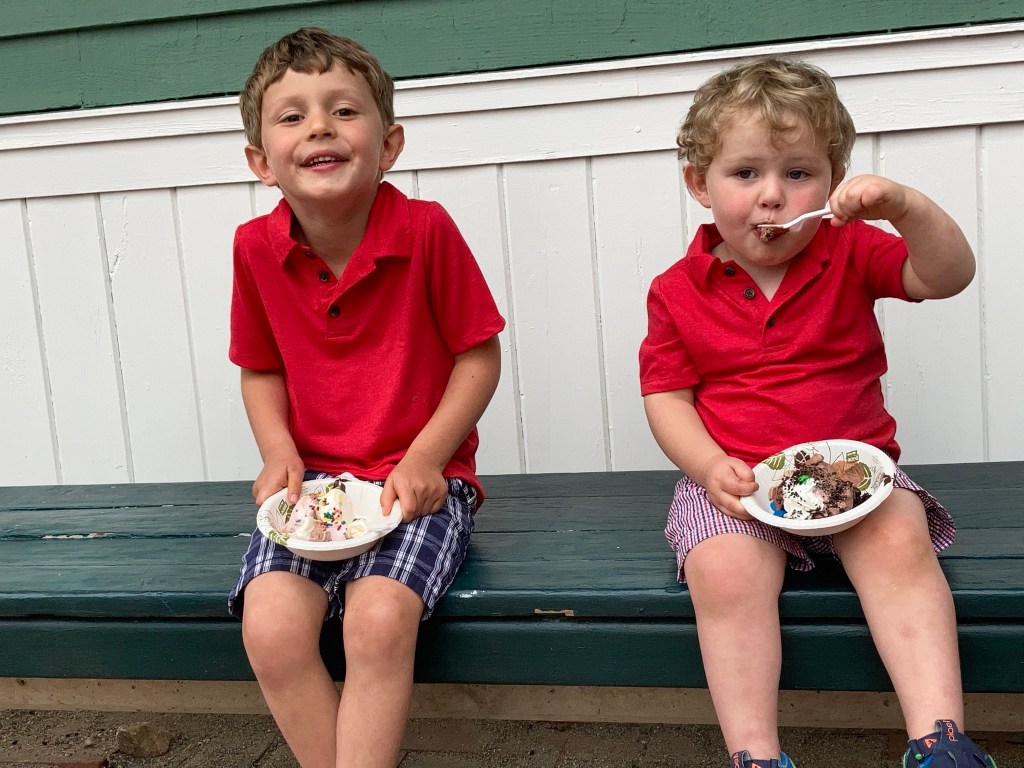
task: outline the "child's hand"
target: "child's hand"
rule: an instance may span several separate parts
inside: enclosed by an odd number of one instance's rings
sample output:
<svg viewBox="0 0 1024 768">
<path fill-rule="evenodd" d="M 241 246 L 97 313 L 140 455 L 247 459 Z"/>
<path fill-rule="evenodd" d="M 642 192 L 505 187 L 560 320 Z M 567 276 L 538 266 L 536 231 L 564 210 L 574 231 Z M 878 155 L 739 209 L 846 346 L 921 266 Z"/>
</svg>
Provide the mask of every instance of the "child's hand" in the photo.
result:
<svg viewBox="0 0 1024 768">
<path fill-rule="evenodd" d="M 745 510 L 740 502 L 738 497 L 753 494 L 758 488 L 752 469 L 743 461 L 723 454 L 714 457 L 705 467 L 703 484 L 712 504 L 722 512 L 737 519 L 752 519 L 751 515 Z"/>
<path fill-rule="evenodd" d="M 287 486 L 289 502 L 294 504 L 299 499 L 304 472 L 303 462 L 296 452 L 292 450 L 266 456 L 264 466 L 253 484 L 252 493 L 257 505 L 262 505 L 265 500 Z"/>
<path fill-rule="evenodd" d="M 386 480 L 381 497 L 381 505 L 384 516 L 390 514 L 395 500 L 398 500 L 402 514 L 403 522 L 410 522 L 419 517 L 436 512 L 441 508 L 447 498 L 448 490 L 447 482 L 436 465 L 407 454 L 398 464 Z"/>
<path fill-rule="evenodd" d="M 873 175 L 860 175 L 841 185 L 832 193 L 829 202 L 833 215 L 832 226 L 840 226 L 854 220 L 884 220 L 895 222 L 904 217 L 910 210 L 910 202 L 908 198 L 908 188 L 889 179 Z"/>
</svg>

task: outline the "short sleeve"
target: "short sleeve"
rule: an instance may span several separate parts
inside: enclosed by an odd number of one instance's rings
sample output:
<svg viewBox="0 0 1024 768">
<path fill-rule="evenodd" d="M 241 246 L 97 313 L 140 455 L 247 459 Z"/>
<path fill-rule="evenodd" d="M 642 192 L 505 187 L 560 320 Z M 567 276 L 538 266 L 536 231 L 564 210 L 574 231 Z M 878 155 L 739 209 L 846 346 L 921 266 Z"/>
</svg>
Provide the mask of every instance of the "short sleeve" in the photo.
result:
<svg viewBox="0 0 1024 768">
<path fill-rule="evenodd" d="M 648 324 L 648 333 L 641 345 L 639 354 L 641 395 L 680 390 L 695 386 L 700 380 L 698 372 L 678 330 L 676 318 L 666 296 L 666 280 L 664 275 L 654 280 L 650 289 L 647 302 Z"/>
<path fill-rule="evenodd" d="M 427 208 L 425 214 L 425 244 L 431 306 L 440 334 L 452 355 L 458 355 L 480 344 L 500 332 L 505 325 L 478 263 L 454 222 L 441 205 L 432 202 Z"/>
<path fill-rule="evenodd" d="M 248 257 L 251 249 L 247 247 L 244 225 L 236 231 L 233 250 L 233 285 L 231 305 L 229 359 L 238 366 L 254 370 L 275 370 L 283 368 L 283 362 L 260 294 L 248 262 Z"/>
<path fill-rule="evenodd" d="M 903 238 L 862 221 L 856 221 L 845 225 L 842 230 L 847 240 L 856 271 L 861 275 L 865 289 L 872 299 L 895 298 L 910 301 L 903 284 L 903 267 L 908 256 L 908 252 Z"/>
</svg>

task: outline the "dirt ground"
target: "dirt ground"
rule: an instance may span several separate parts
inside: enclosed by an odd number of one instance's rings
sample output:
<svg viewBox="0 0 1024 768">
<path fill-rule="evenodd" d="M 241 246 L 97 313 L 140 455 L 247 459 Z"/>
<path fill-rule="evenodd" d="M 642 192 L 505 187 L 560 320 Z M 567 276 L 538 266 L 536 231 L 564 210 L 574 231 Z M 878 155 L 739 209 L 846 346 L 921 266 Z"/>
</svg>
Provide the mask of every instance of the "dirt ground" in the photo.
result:
<svg viewBox="0 0 1024 768">
<path fill-rule="evenodd" d="M 0 710 L 0 768 L 283 768 L 298 768 L 270 716 Z M 714 726 L 638 725 L 464 720 L 413 720 L 406 735 L 400 768 L 691 768 L 727 765 L 726 757 L 718 730 Z M 903 734 L 891 731 L 791 729 L 782 729 L 785 748 L 801 768 L 898 768 L 905 742 Z M 160 757 L 138 758 L 116 751 L 118 727 L 145 721 L 173 736 L 169 751 Z M 999 768 L 1024 768 L 1024 733 L 974 734 L 996 758 Z"/>
</svg>

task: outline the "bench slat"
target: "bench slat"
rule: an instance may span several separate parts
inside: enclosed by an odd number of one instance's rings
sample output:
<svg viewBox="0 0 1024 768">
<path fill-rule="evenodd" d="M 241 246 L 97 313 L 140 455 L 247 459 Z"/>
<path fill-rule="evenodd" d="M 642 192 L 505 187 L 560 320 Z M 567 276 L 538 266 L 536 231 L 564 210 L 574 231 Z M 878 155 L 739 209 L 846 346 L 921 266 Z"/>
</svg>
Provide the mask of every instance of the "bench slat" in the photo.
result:
<svg viewBox="0 0 1024 768">
<path fill-rule="evenodd" d="M 705 687 L 694 624 L 683 622 L 594 622 L 538 620 L 501 622 L 465 621 L 431 621 L 424 626 L 417 652 L 416 682 L 507 684 Z M 71 622 L 0 620 L 0 635 L 5 638 L 6 653 L 0 655 L 0 676 L 217 680 L 250 680 L 252 676 L 242 646 L 239 622 L 158 621 L 150 622 L 79 621 Z M 787 689 L 847 690 L 892 690 L 864 625 L 827 624 L 783 625 L 784 662 L 781 687 Z M 1024 690 L 1024 663 L 1020 656 L 1019 636 L 1003 624 L 961 626 L 959 632 L 966 691 L 1003 692 Z M 323 645 L 325 659 L 335 679 L 342 680 L 344 667 L 337 641 L 329 638 Z"/>
</svg>

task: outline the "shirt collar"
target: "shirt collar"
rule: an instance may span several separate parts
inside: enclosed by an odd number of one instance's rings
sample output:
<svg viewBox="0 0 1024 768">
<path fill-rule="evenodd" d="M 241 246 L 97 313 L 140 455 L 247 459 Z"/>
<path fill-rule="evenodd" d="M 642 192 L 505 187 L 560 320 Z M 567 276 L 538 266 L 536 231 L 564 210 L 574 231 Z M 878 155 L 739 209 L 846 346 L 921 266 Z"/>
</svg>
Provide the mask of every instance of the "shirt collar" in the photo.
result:
<svg viewBox="0 0 1024 768">
<path fill-rule="evenodd" d="M 366 231 L 350 262 L 365 263 L 370 269 L 376 259 L 384 257 L 410 257 L 412 248 L 412 230 L 408 197 L 388 182 L 381 182 L 368 219 Z M 294 239 L 291 234 L 292 224 L 292 209 L 283 197 L 273 211 L 269 214 L 267 222 L 269 240 L 273 251 L 280 265 L 284 265 L 289 256 L 294 253 L 305 254 L 308 248 Z"/>
<path fill-rule="evenodd" d="M 686 257 L 691 273 L 705 285 L 709 283 L 716 269 L 720 272 L 723 264 L 735 264 L 735 262 L 722 262 L 711 251 L 724 241 L 714 223 L 700 225 L 687 251 Z M 787 275 L 791 273 L 802 282 L 809 277 L 820 272 L 831 260 L 832 245 L 841 231 L 826 224 L 819 227 L 814 237 L 806 247 L 791 260 Z"/>
</svg>

